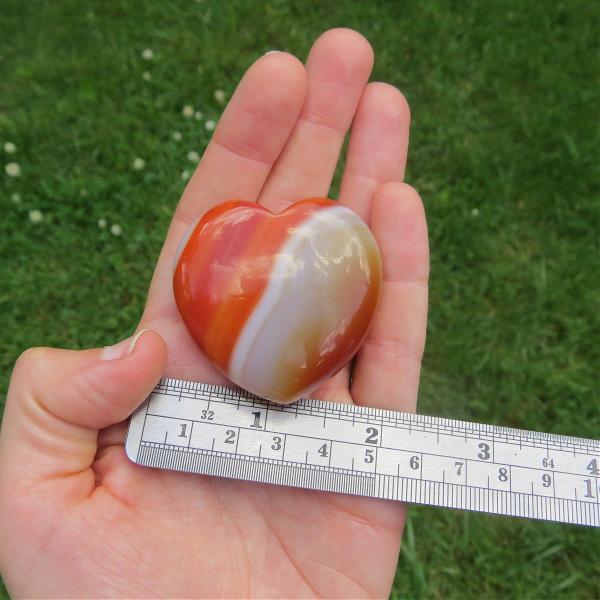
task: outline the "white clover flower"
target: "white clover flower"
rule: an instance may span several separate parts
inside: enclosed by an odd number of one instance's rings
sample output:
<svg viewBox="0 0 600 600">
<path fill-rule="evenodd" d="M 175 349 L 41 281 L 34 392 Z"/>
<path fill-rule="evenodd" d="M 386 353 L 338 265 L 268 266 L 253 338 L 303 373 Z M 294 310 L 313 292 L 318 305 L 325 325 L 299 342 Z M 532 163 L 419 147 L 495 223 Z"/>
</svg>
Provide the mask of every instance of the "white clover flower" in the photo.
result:
<svg viewBox="0 0 600 600">
<path fill-rule="evenodd" d="M 471 215 L 474 217 L 478 216 L 479 214 L 479 210 L 477 208 L 473 208 L 471 211 Z"/>
<path fill-rule="evenodd" d="M 144 71 L 142 74 L 142 78 L 146 81 L 150 81 L 152 77 L 151 73 L 148 71 Z"/>
<path fill-rule="evenodd" d="M 190 176 L 190 171 L 188 170 L 183 170 L 181 174 L 181 179 L 184 180 L 188 180 Z"/>
<path fill-rule="evenodd" d="M 3 147 L 5 152 L 8 154 L 12 154 L 16 152 L 17 148 L 15 144 L 11 142 L 6 142 Z"/>
<path fill-rule="evenodd" d="M 205 123 L 205 128 L 207 131 L 211 131 L 215 129 L 216 124 L 214 120 L 207 120 Z"/>
<path fill-rule="evenodd" d="M 181 132 L 177 131 L 174 131 L 172 134 L 172 139 L 175 141 L 181 141 L 182 137 L 182 136 Z"/>
<path fill-rule="evenodd" d="M 111 234 L 118 237 L 119 236 L 122 234 L 122 230 L 121 226 L 117 224 L 113 224 L 112 226 L 111 224 L 110 230 Z"/>
<path fill-rule="evenodd" d="M 102 229 L 106 228 L 107 222 L 104 218 L 100 218 L 97 223 L 98 227 Z"/>
<path fill-rule="evenodd" d="M 203 117 L 204 116 L 202 112 L 200 111 L 196 111 L 194 115 L 194 118 L 197 120 L 201 120 Z"/>
<path fill-rule="evenodd" d="M 144 159 L 138 157 L 136 158 L 135 158 L 132 164 L 132 168 L 137 171 L 143 170 L 146 164 Z"/>
<path fill-rule="evenodd" d="M 14 193 L 11 195 L 11 199 L 13 203 L 18 204 L 21 202 L 21 197 L 19 193 Z"/>
<path fill-rule="evenodd" d="M 142 58 L 149 61 L 153 59 L 154 58 L 154 54 L 152 50 L 149 48 L 147 48 L 143 50 L 142 54 Z"/>
<path fill-rule="evenodd" d="M 29 218 L 32 223 L 40 223 L 43 219 L 43 215 L 41 211 L 36 209 L 34 210 L 30 210 L 29 213 Z"/>
<path fill-rule="evenodd" d="M 195 151 L 189 151 L 187 155 L 187 159 L 192 162 L 197 162 L 201 159 L 200 158 L 199 154 Z"/>
<path fill-rule="evenodd" d="M 185 105 L 182 110 L 182 113 L 184 117 L 188 118 L 192 118 L 194 115 L 194 110 L 192 106 L 190 105 Z"/>
<path fill-rule="evenodd" d="M 19 164 L 15 162 L 12 162 L 5 165 L 5 171 L 8 176 L 13 177 L 17 177 L 21 175 L 21 169 Z"/>
<path fill-rule="evenodd" d="M 222 104 L 225 102 L 226 96 L 225 92 L 221 89 L 217 89 L 214 93 L 214 97 L 216 101 L 220 104 Z"/>
</svg>

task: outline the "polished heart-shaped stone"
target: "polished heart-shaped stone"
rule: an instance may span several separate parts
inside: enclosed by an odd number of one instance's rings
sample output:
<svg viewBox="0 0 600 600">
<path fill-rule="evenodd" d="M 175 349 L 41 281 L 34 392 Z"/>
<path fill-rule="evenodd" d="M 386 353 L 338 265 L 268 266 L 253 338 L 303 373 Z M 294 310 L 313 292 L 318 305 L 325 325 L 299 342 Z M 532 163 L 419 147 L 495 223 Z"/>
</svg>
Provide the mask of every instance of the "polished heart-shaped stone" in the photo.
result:
<svg viewBox="0 0 600 600">
<path fill-rule="evenodd" d="M 282 213 L 274 214 L 254 202 L 229 201 L 206 212 L 188 231 L 182 240 L 176 255 L 173 282 L 175 301 L 189 332 L 209 360 L 235 384 L 261 397 L 280 403 L 288 403 L 309 393 L 348 363 L 365 339 L 377 302 L 381 281 L 381 259 L 375 239 L 366 224 L 352 211 L 329 199 L 307 199 L 294 204 Z"/>
</svg>

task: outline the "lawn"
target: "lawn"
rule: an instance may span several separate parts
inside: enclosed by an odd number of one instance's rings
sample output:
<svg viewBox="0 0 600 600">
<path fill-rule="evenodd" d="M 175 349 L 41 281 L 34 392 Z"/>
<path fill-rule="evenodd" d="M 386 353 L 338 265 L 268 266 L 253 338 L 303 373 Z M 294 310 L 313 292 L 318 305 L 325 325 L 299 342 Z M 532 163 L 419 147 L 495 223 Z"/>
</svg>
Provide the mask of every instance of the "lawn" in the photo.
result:
<svg viewBox="0 0 600 600">
<path fill-rule="evenodd" d="M 153 2 L 54 0 L 3 0 L 0 12 L 0 325 L 0 396 L 4 397 L 13 363 L 21 351 L 34 344 L 81 348 L 116 342 L 134 328 L 170 216 L 193 164 L 186 155 L 193 150 L 201 153 L 222 108 L 215 91 L 230 95 L 247 65 L 270 48 L 284 49 L 304 57 L 313 39 L 326 28 L 343 25 L 356 28 L 368 37 L 377 53 L 373 78 L 399 85 L 412 105 L 413 123 L 407 180 L 422 193 L 428 214 L 432 256 L 430 320 L 420 399 L 421 413 L 590 437 L 599 433 L 599 135 L 599 18 L 597 2 L 481 1 L 348 2 L 259 0 Z M 599 537 L 595 531 L 578 527 L 419 507 L 411 511 L 392 598 L 599 598 Z M 10 178 L 3 167 L 17 161 L 22 175 Z M 1 150 L 7 141 L 17 146 L 13 154 Z M 189 104 L 195 114 L 186 118 L 182 109 Z M 136 157 L 144 160 L 143 169 L 133 169 Z M 143 58 L 144 49 L 152 49 L 152 60 Z"/>
</svg>

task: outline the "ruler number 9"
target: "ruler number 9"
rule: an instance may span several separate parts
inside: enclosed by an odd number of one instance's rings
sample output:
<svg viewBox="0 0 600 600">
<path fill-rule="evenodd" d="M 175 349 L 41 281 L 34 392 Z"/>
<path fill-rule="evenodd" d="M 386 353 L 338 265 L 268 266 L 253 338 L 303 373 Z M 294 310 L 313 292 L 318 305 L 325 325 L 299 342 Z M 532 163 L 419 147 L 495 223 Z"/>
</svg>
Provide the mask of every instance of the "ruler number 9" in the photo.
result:
<svg viewBox="0 0 600 600">
<path fill-rule="evenodd" d="M 379 432 L 377 428 L 373 427 L 368 427 L 367 426 L 366 431 L 367 437 L 366 435 L 365 443 L 377 445 L 379 442 L 378 438 Z"/>
</svg>

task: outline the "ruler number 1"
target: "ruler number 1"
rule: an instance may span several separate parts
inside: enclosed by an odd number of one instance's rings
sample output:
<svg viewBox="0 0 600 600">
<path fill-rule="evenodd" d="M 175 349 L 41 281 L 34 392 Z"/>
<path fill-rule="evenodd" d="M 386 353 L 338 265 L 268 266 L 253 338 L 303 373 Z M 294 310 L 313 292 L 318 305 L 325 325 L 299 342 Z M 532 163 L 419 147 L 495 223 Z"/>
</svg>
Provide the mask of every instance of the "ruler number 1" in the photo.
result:
<svg viewBox="0 0 600 600">
<path fill-rule="evenodd" d="M 586 492 L 584 497 L 587 498 L 593 498 L 595 497 L 592 490 L 592 480 L 590 479 L 585 479 L 584 482 L 586 485 Z"/>
<path fill-rule="evenodd" d="M 253 417 L 254 415 L 254 419 L 253 424 L 249 426 L 253 428 L 258 428 L 262 429 L 262 427 L 260 424 L 261 411 L 257 411 L 252 413 Z"/>
</svg>

